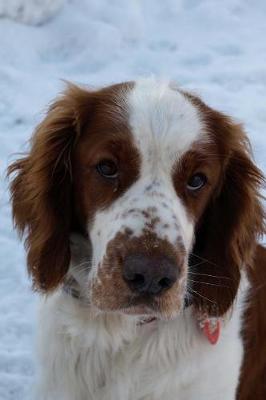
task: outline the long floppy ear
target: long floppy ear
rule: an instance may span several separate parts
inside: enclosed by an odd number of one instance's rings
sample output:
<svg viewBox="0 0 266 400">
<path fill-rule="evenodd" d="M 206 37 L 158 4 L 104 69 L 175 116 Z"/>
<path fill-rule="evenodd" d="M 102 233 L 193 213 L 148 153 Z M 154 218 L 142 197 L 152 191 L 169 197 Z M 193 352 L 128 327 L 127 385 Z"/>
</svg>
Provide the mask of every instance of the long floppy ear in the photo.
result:
<svg viewBox="0 0 266 400">
<path fill-rule="evenodd" d="M 72 185 L 71 162 L 72 152 L 81 132 L 85 113 L 88 117 L 90 106 L 90 93 L 73 85 L 69 85 L 63 95 L 55 101 L 49 109 L 45 118 L 37 128 L 33 136 L 29 154 L 13 163 L 9 168 L 8 175 L 15 173 L 10 187 L 14 222 L 21 235 L 26 232 L 25 244 L 28 251 L 27 261 L 29 274 L 32 275 L 34 287 L 39 290 L 48 291 L 54 289 L 62 280 L 67 271 L 70 258 L 70 252 L 69 239 L 72 221 L 72 210 L 71 197 Z"/>
<path fill-rule="evenodd" d="M 195 296 L 195 301 L 198 308 L 202 308 L 210 314 L 215 315 L 222 315 L 227 311 L 234 301 L 240 281 L 241 268 L 252 264 L 253 255 L 258 238 L 265 233 L 265 216 L 261 202 L 260 188 L 264 181 L 262 173 L 253 163 L 250 152 L 250 144 L 241 126 L 236 124 L 224 115 L 210 109 L 205 110 L 206 122 L 209 133 L 217 143 L 218 149 L 218 156 L 223 167 L 223 171 L 220 184 L 209 203 L 207 208 L 199 224 L 191 263 L 193 272 L 198 275 L 192 279 L 197 281 L 193 289 L 199 294 Z"/>
</svg>

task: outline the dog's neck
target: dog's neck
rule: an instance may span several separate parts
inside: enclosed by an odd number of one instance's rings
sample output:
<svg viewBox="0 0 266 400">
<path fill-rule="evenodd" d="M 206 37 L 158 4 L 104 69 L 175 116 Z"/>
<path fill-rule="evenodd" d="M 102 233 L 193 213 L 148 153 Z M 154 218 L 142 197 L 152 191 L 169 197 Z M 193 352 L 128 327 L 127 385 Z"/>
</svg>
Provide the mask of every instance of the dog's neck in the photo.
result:
<svg viewBox="0 0 266 400">
<path fill-rule="evenodd" d="M 222 322 L 225 318 L 216 318 L 214 317 L 210 318 L 206 315 L 197 313 L 193 310 L 193 305 L 188 301 L 184 303 L 184 307 L 182 311 L 183 315 L 189 308 L 189 314 L 193 316 L 197 324 L 199 329 L 211 344 L 216 344 L 219 340 Z M 88 295 L 79 283 L 74 276 L 68 275 L 63 285 L 63 290 L 65 294 L 72 297 L 74 301 L 79 302 L 81 306 L 89 307 L 90 303 Z M 139 318 L 135 318 L 137 327 L 150 333 L 152 333 L 157 327 L 159 320 L 155 317 L 151 317 L 139 316 Z"/>
</svg>

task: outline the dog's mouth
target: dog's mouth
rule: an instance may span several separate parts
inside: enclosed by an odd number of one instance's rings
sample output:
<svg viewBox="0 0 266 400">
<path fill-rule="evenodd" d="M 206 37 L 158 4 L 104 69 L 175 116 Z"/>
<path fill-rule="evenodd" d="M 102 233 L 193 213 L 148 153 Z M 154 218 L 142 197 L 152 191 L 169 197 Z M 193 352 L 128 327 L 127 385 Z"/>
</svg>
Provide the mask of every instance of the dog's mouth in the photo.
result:
<svg viewBox="0 0 266 400">
<path fill-rule="evenodd" d="M 121 276 L 121 272 L 119 268 L 111 270 L 101 270 L 97 278 L 93 281 L 90 289 L 91 299 L 91 303 L 101 312 L 106 312 L 117 313 L 130 316 L 134 316 L 138 318 L 146 317 L 151 318 L 156 318 L 162 320 L 173 320 L 183 309 L 186 292 L 187 280 L 186 267 L 183 267 L 182 273 L 170 288 L 166 288 L 158 293 L 138 293 L 138 291 L 130 289 L 125 283 Z"/>
<path fill-rule="evenodd" d="M 96 305 L 96 307 L 100 312 L 115 313 L 122 315 L 127 316 L 137 317 L 138 320 L 146 322 L 149 322 L 157 320 L 168 321 L 175 319 L 179 313 L 180 313 L 184 306 L 183 302 L 177 303 L 175 304 L 166 302 L 165 304 L 157 304 L 153 302 L 153 304 L 140 303 L 136 304 L 120 304 L 113 308 L 107 308 Z"/>
<path fill-rule="evenodd" d="M 134 316 L 138 317 L 146 322 L 157 320 L 171 320 L 175 318 L 180 311 L 183 306 L 182 301 L 177 301 L 175 304 L 166 297 L 162 296 L 157 298 L 141 297 L 134 298 L 136 299 L 128 304 L 124 305 L 115 310 L 121 314 L 130 316 Z"/>
<path fill-rule="evenodd" d="M 117 311 L 119 312 L 119 313 L 127 315 L 138 316 L 142 316 L 146 318 L 154 318 L 157 313 L 155 310 L 145 305 L 131 305 L 133 306 L 124 307 Z"/>
<path fill-rule="evenodd" d="M 92 304 L 100 311 L 105 312 L 118 313 L 124 315 L 133 316 L 139 318 L 154 318 L 167 321 L 176 318 L 183 308 L 186 291 L 186 279 L 178 282 L 170 289 L 159 295 L 136 294 L 129 291 L 125 286 L 121 286 L 120 290 L 114 290 L 108 281 L 109 285 L 101 286 L 95 286 L 92 291 Z"/>
<path fill-rule="evenodd" d="M 146 326 L 153 327 L 156 323 L 157 322 L 163 319 L 160 315 L 154 315 L 154 312 L 153 312 L 144 307 L 130 307 L 124 309 L 120 311 L 122 315 L 131 316 L 135 317 L 137 322 L 137 326 L 141 327 L 142 326 Z"/>
</svg>

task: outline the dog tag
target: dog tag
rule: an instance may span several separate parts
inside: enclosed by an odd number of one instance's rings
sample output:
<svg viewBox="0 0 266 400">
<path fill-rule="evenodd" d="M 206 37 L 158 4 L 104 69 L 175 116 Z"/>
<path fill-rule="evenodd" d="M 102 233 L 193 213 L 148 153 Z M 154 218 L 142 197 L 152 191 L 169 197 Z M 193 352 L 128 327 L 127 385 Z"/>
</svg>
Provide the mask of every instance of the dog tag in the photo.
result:
<svg viewBox="0 0 266 400">
<path fill-rule="evenodd" d="M 212 345 L 214 345 L 218 342 L 220 334 L 221 326 L 221 324 L 220 319 L 216 318 L 209 318 L 202 322 L 201 328 L 204 334 L 208 340 Z"/>
</svg>

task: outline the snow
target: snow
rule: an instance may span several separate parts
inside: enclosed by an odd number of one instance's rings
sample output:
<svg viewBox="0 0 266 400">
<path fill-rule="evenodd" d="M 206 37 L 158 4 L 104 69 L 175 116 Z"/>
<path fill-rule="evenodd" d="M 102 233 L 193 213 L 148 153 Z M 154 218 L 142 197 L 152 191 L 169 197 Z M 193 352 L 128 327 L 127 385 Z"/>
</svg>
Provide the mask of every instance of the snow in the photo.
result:
<svg viewBox="0 0 266 400">
<path fill-rule="evenodd" d="M 0 172 L 1 176 L 0 197 L 0 340 L 0 400 L 25 400 L 29 398 L 29 391 L 34 378 L 34 337 L 37 296 L 32 293 L 26 271 L 24 249 L 12 228 L 5 172 L 7 165 L 16 158 L 15 153 L 25 151 L 34 126 L 40 120 L 48 102 L 63 88 L 62 79 L 95 86 L 152 74 L 174 79 L 182 86 L 199 94 L 210 104 L 244 122 L 251 139 L 256 161 L 262 169 L 266 172 L 266 40 L 266 2 L 262 0 L 156 0 L 68 0 L 52 20 L 40 26 L 23 25 L 10 19 L 0 18 Z"/>
<path fill-rule="evenodd" d="M 22 22 L 28 23 L 34 25 L 38 25 L 44 23 L 57 13 L 64 4 L 64 0 L 4 0 L 0 0 L 0 17 L 8 17 L 16 20 Z"/>
</svg>

